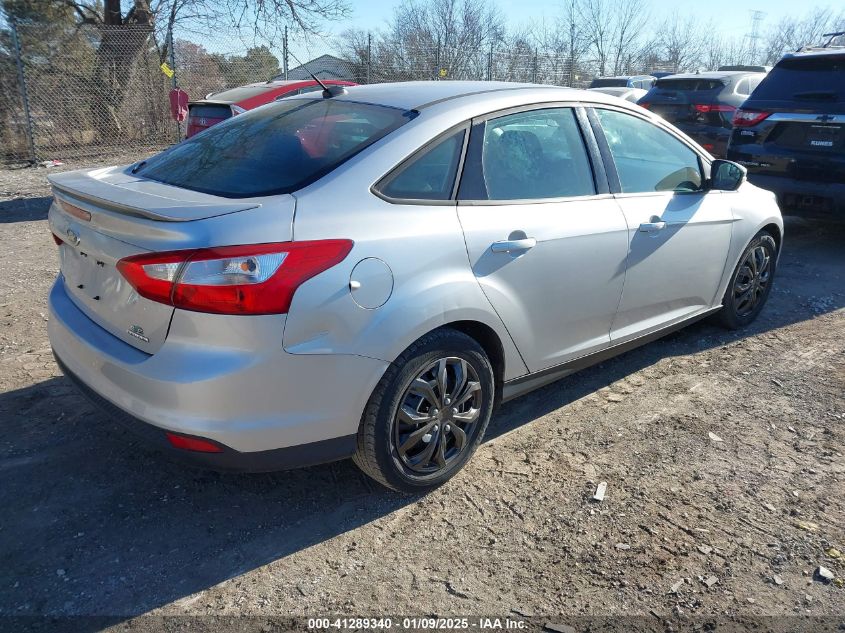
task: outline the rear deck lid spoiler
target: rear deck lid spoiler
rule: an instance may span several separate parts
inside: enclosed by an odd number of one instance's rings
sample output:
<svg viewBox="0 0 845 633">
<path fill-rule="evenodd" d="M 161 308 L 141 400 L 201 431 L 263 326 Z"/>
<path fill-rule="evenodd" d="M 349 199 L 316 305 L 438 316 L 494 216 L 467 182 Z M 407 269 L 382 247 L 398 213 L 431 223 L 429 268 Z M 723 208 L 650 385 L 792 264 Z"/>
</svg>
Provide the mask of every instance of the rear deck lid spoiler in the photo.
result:
<svg viewBox="0 0 845 633">
<path fill-rule="evenodd" d="M 204 219 L 256 208 L 262 205 L 250 200 L 236 201 L 168 185 L 131 174 L 128 167 L 111 167 L 102 169 L 82 170 L 49 175 L 48 180 L 56 192 L 68 194 L 80 200 L 87 201 L 107 211 L 164 222 L 184 222 Z"/>
</svg>

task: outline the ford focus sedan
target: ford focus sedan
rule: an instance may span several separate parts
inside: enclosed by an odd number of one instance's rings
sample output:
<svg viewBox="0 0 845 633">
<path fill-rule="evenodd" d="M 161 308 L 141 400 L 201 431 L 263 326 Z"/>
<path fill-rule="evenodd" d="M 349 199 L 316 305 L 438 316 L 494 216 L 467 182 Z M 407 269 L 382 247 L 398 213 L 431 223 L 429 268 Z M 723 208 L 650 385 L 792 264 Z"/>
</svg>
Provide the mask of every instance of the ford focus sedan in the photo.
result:
<svg viewBox="0 0 845 633">
<path fill-rule="evenodd" d="M 784 230 L 774 195 L 746 182 L 743 167 L 716 160 L 655 114 L 601 93 L 534 85 L 456 82 L 422 82 L 363 86 L 293 97 L 249 111 L 137 164 L 51 175 L 55 200 L 48 217 L 61 258 L 61 271 L 50 294 L 49 334 L 56 358 L 65 374 L 108 413 L 166 449 L 219 469 L 267 471 L 352 457 L 367 474 L 394 490 L 421 491 L 440 485 L 462 468 L 479 444 L 498 404 L 710 315 L 729 328 L 744 327 L 756 318 L 770 293 Z"/>
</svg>

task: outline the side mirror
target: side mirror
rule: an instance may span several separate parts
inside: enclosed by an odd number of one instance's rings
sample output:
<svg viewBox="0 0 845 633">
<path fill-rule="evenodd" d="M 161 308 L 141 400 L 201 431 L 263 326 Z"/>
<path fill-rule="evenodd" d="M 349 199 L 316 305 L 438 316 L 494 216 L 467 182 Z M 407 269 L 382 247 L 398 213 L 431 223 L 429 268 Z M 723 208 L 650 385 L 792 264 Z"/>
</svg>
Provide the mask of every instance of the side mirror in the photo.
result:
<svg viewBox="0 0 845 633">
<path fill-rule="evenodd" d="M 747 171 L 743 166 L 728 160 L 716 159 L 711 165 L 711 175 L 710 182 L 712 190 L 736 191 L 745 179 Z"/>
</svg>

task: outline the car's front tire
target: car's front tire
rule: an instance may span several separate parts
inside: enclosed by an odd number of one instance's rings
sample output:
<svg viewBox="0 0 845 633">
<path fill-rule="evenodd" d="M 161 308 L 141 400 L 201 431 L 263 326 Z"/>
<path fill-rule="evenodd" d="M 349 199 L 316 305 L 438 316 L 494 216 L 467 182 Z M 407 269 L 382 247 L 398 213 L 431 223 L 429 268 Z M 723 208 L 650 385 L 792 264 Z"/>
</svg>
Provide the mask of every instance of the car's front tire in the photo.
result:
<svg viewBox="0 0 845 633">
<path fill-rule="evenodd" d="M 402 492 L 416 493 L 433 489 L 449 479 L 465 465 L 481 441 L 492 414 L 495 389 L 493 369 L 489 359 L 478 342 L 464 333 L 448 328 L 441 328 L 426 335 L 410 346 L 387 370 L 369 400 L 360 424 L 354 461 L 365 473 L 386 486 Z"/>
<path fill-rule="evenodd" d="M 739 259 L 739 263 L 733 273 L 723 298 L 723 306 L 716 316 L 717 322 L 727 329 L 738 329 L 746 326 L 756 319 L 765 304 L 771 290 L 777 262 L 777 244 L 773 236 L 766 231 L 760 231 L 750 242 Z"/>
</svg>

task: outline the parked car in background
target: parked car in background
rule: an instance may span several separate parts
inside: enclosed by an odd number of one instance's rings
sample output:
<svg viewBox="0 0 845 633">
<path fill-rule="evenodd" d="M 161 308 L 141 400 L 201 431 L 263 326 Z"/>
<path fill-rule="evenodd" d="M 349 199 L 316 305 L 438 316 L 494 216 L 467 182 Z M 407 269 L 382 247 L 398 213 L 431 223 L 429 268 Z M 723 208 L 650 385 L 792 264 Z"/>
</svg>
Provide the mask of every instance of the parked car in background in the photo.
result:
<svg viewBox="0 0 845 633">
<path fill-rule="evenodd" d="M 190 102 L 188 106 L 187 131 L 186 137 L 190 137 L 235 115 L 281 98 L 323 89 L 315 80 L 272 80 L 267 82 L 259 82 L 238 87 L 207 95 L 204 99 Z M 327 85 L 356 85 L 348 81 L 327 79 L 322 81 Z"/>
<path fill-rule="evenodd" d="M 637 88 L 646 90 L 650 89 L 655 82 L 656 78 L 650 75 L 642 75 L 638 76 L 622 76 L 604 77 L 594 78 L 589 87 L 590 88 L 596 88 L 619 87 Z"/>
<path fill-rule="evenodd" d="M 783 209 L 815 214 L 845 213 L 845 47 L 808 48 L 788 55 L 779 61 L 736 114 L 727 156 L 747 168 L 749 180 L 776 193 Z"/>
<path fill-rule="evenodd" d="M 589 90 L 617 97 L 624 100 L 636 103 L 647 93 L 647 90 L 639 88 L 617 87 L 601 87 L 597 88 L 589 88 Z"/>
<path fill-rule="evenodd" d="M 692 74 L 677 74 L 657 80 L 655 86 L 639 101 L 639 105 L 661 116 L 694 139 L 715 157 L 725 157 L 730 136 L 735 112 L 764 78 L 766 73 L 739 71 L 715 71 Z"/>
<path fill-rule="evenodd" d="M 409 492 L 429 490 L 454 476 L 473 455 L 498 404 L 711 315 L 729 329 L 747 326 L 758 316 L 772 287 L 784 226 L 773 194 L 746 183 L 743 167 L 713 158 L 660 117 L 601 93 L 527 84 L 445 81 L 357 86 L 338 96 L 300 95 L 243 114 L 134 165 L 51 174 L 55 199 L 47 218 L 60 252 L 60 273 L 50 293 L 48 330 L 55 356 L 66 375 L 107 412 L 170 451 L 220 469 L 268 470 L 353 457 L 362 470 L 386 486 Z"/>
<path fill-rule="evenodd" d="M 756 65 L 746 65 L 740 64 L 738 65 L 726 65 L 717 67 L 717 71 L 733 71 L 758 72 L 767 73 L 772 70 L 772 66 Z"/>
</svg>

